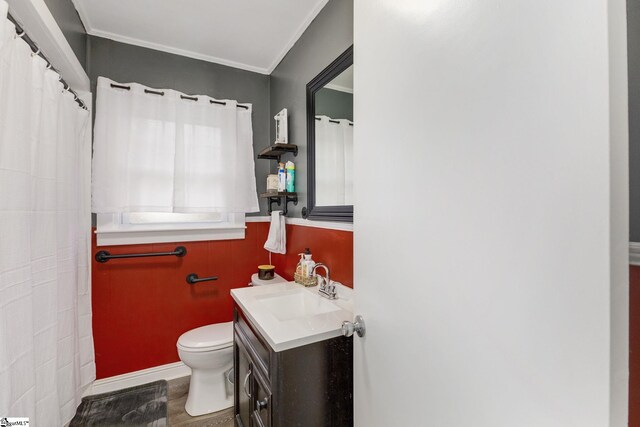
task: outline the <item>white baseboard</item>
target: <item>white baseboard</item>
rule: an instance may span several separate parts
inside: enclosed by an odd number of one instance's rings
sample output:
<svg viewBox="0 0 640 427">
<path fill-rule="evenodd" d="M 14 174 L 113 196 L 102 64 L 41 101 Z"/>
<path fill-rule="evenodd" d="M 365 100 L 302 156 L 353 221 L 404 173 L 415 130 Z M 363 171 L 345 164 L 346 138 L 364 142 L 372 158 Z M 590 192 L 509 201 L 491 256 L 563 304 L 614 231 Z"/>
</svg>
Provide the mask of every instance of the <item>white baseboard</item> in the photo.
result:
<svg viewBox="0 0 640 427">
<path fill-rule="evenodd" d="M 169 380 L 191 375 L 191 370 L 182 362 L 175 362 L 177 363 L 168 364 L 128 373 L 103 379 L 97 380 L 84 391 L 83 396 L 87 396 L 111 392 L 126 388 L 144 384 L 155 381 L 162 380 Z"/>
</svg>

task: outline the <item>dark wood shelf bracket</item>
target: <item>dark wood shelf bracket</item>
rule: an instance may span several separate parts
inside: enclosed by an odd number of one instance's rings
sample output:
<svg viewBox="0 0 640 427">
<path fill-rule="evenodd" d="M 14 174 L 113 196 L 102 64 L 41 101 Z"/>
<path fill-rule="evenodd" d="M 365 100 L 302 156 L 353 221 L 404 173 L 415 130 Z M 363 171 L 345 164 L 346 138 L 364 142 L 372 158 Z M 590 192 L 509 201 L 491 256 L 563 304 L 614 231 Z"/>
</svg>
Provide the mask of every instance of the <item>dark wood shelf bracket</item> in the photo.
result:
<svg viewBox="0 0 640 427">
<path fill-rule="evenodd" d="M 259 159 L 267 159 L 280 161 L 282 155 L 287 153 L 291 153 L 296 157 L 298 153 L 298 146 L 293 144 L 274 144 L 260 151 L 257 157 Z"/>
<path fill-rule="evenodd" d="M 270 216 L 273 210 L 273 203 L 277 203 L 277 206 L 281 206 L 284 201 L 283 214 L 285 217 L 288 213 L 288 203 L 292 201 L 294 205 L 298 205 L 298 198 L 297 193 L 293 192 L 268 192 L 260 194 L 260 198 L 266 198 L 268 201 L 268 212 Z"/>
</svg>

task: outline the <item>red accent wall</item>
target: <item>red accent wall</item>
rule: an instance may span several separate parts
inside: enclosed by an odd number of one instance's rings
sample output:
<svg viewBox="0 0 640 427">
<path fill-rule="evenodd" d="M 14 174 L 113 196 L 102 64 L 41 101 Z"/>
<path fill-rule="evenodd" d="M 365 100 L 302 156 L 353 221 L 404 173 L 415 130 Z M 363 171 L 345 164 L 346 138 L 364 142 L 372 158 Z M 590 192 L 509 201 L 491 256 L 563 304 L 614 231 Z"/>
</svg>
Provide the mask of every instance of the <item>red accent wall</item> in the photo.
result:
<svg viewBox="0 0 640 427">
<path fill-rule="evenodd" d="M 630 294 L 629 343 L 629 427 L 640 427 L 640 267 L 636 266 L 630 266 L 630 283 L 629 290 Z"/>
<path fill-rule="evenodd" d="M 311 249 L 313 261 L 325 263 L 330 269 L 331 279 L 353 288 L 353 233 L 349 231 L 341 231 L 293 225 L 287 225 L 287 254 L 272 254 L 272 263 L 280 275 L 289 280 L 293 280 L 295 269 L 300 258 L 299 254 L 307 247 Z"/>
<path fill-rule="evenodd" d="M 97 375 L 100 379 L 179 361 L 176 346 L 177 338 L 187 330 L 208 324 L 230 321 L 232 317 L 231 288 L 246 287 L 259 264 L 268 263 L 268 252 L 262 248 L 268 233 L 269 223 L 247 223 L 246 239 L 242 240 L 211 241 L 179 243 L 188 249 L 185 258 L 169 257 L 113 260 L 103 264 L 92 259 L 92 293 L 93 325 Z M 353 286 L 353 240 L 351 232 L 287 225 L 288 255 L 274 255 L 272 260 L 278 273 L 292 280 L 299 253 L 305 247 L 311 247 L 315 260 L 324 262 L 330 266 L 333 278 L 349 286 Z M 99 250 L 107 250 L 113 253 L 125 253 L 167 251 L 173 250 L 178 243 L 96 247 L 95 234 L 92 244 L 92 255 Z M 190 272 L 201 276 L 218 275 L 220 280 L 189 286 L 184 279 Z"/>
</svg>

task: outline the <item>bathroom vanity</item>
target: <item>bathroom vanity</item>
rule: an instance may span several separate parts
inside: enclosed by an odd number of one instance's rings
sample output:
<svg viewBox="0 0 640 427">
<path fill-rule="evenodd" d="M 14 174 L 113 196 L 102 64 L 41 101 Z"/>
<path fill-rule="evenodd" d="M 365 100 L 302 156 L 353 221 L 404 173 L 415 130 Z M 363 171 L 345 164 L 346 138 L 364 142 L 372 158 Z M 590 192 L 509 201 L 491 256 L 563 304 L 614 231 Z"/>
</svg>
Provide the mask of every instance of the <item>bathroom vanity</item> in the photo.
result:
<svg viewBox="0 0 640 427">
<path fill-rule="evenodd" d="M 271 426 L 275 427 L 298 426 L 353 426 L 353 404 L 352 400 L 353 380 L 352 370 L 353 366 L 352 339 L 342 336 L 341 327 L 342 321 L 352 319 L 350 289 L 341 286 L 338 300 L 330 301 L 319 296 L 315 288 L 305 288 L 292 282 L 283 284 L 231 290 L 235 301 L 234 314 L 234 341 L 235 425 L 239 427 Z"/>
</svg>

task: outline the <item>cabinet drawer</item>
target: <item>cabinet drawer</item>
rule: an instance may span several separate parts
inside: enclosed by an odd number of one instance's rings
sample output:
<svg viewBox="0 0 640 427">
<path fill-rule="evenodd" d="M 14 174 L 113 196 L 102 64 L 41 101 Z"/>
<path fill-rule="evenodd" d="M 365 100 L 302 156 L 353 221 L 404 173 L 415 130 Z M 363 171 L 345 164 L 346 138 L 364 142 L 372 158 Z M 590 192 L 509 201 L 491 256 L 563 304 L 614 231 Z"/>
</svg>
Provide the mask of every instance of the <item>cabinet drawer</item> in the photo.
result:
<svg viewBox="0 0 640 427">
<path fill-rule="evenodd" d="M 268 375 L 270 370 L 270 352 L 267 346 L 253 329 L 242 313 L 242 312 L 236 309 L 234 315 L 235 322 L 234 327 L 235 332 L 241 338 L 248 350 L 252 355 L 256 362 L 260 364 L 263 371 Z"/>
</svg>

